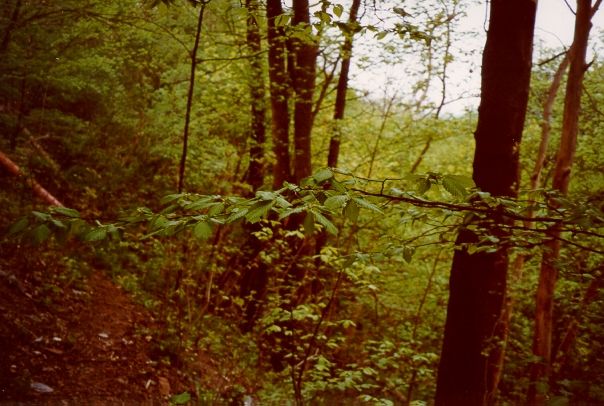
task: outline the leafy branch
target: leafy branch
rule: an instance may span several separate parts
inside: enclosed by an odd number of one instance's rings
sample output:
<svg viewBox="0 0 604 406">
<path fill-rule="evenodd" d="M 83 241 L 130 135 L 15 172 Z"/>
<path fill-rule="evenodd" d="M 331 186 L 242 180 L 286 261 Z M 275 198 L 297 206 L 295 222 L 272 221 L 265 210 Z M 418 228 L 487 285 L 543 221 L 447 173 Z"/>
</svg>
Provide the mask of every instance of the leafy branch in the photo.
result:
<svg viewBox="0 0 604 406">
<path fill-rule="evenodd" d="M 604 223 L 604 214 L 599 206 L 571 200 L 551 192 L 544 192 L 542 202 L 531 200 L 526 201 L 495 197 L 471 188 L 468 180 L 455 175 L 442 175 L 433 173 L 413 176 L 414 190 L 390 189 L 390 193 L 376 192 L 358 187 L 360 178 L 350 176 L 338 179 L 334 170 L 323 168 L 297 185 L 287 183 L 277 191 L 258 191 L 253 198 L 182 193 L 165 196 L 160 202 L 165 208 L 157 213 L 147 208 L 139 208 L 108 224 L 103 224 L 97 219 L 84 219 L 76 210 L 59 207 L 51 208 L 48 213 L 34 212 L 16 222 L 9 231 L 8 235 L 20 235 L 39 244 L 56 232 L 60 239 L 72 236 L 86 242 L 100 241 L 108 238 L 119 239 L 124 230 L 140 224 L 147 226 L 143 238 L 168 237 L 188 230 L 198 240 L 206 240 L 212 236 L 214 227 L 243 221 L 254 223 L 269 219 L 287 224 L 291 215 L 304 215 L 303 228 L 305 236 L 311 236 L 319 227 L 336 236 L 339 231 L 333 219 L 337 217 L 355 224 L 362 209 L 384 217 L 387 210 L 411 222 L 421 221 L 432 227 L 401 242 L 406 247 L 410 245 L 421 246 L 418 240 L 436 238 L 457 227 L 470 227 L 480 238 L 479 245 L 485 247 L 501 244 L 522 246 L 522 238 L 537 238 L 529 245 L 538 245 L 552 238 L 549 228 L 552 224 L 558 225 L 563 232 L 600 239 L 604 236 L 601 230 Z M 425 195 L 433 187 L 441 187 L 453 198 L 449 201 L 432 200 Z M 581 249 L 600 254 L 604 251 L 561 236 L 559 240 Z M 430 214 L 409 210 L 407 204 L 418 208 L 437 211 Z M 506 238 L 492 237 L 495 228 L 507 234 Z M 438 225 L 432 222 L 436 216 L 442 217 L 444 222 Z M 530 210 L 543 215 L 531 217 L 524 214 Z M 532 220 L 533 227 L 528 227 L 517 222 Z"/>
</svg>

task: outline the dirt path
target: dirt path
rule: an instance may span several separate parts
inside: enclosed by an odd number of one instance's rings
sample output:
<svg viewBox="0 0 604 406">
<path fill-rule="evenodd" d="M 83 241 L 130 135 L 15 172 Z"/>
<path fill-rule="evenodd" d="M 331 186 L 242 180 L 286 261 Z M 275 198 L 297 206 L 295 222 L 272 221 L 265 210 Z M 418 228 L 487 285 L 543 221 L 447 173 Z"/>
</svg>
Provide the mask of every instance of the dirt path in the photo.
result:
<svg viewBox="0 0 604 406">
<path fill-rule="evenodd" d="M 156 344 L 153 337 L 154 321 L 145 309 L 134 303 L 126 293 L 116 286 L 101 272 L 94 273 L 87 279 L 76 284 L 59 282 L 49 283 L 49 277 L 33 272 L 25 276 L 12 274 L 9 270 L 0 268 L 0 404 L 13 401 L 40 404 L 167 404 L 170 395 L 190 390 L 190 386 L 177 370 L 152 357 L 152 350 Z"/>
</svg>

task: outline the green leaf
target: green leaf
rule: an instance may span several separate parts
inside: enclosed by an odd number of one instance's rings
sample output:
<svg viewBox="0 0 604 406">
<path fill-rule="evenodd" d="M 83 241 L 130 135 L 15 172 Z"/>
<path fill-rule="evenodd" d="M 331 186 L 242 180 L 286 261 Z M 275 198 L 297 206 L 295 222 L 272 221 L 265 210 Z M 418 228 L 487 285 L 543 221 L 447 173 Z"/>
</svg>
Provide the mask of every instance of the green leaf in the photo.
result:
<svg viewBox="0 0 604 406">
<path fill-rule="evenodd" d="M 327 180 L 332 178 L 334 175 L 330 168 L 324 168 L 314 173 L 312 177 L 314 178 L 317 183 L 320 183 Z"/>
<path fill-rule="evenodd" d="M 333 211 L 335 211 L 343 207 L 348 200 L 350 198 L 346 195 L 337 195 L 329 197 L 325 200 L 324 205 L 327 208 Z"/>
<path fill-rule="evenodd" d="M 225 207 L 226 206 L 222 203 L 215 203 L 208 211 L 208 215 L 211 216 L 215 216 L 222 213 L 224 211 Z"/>
<path fill-rule="evenodd" d="M 247 220 L 251 223 L 255 223 L 259 221 L 262 217 L 266 216 L 274 204 L 273 201 L 257 203 L 253 206 L 245 216 L 246 220 Z"/>
<path fill-rule="evenodd" d="M 67 217 L 76 218 L 80 218 L 80 213 L 76 210 L 70 208 L 62 207 L 54 207 L 52 210 L 53 212 L 61 214 Z"/>
<path fill-rule="evenodd" d="M 204 209 L 211 206 L 215 204 L 213 196 L 205 196 L 200 199 L 183 205 L 183 208 L 187 210 L 199 210 Z"/>
<path fill-rule="evenodd" d="M 465 185 L 457 180 L 456 178 L 452 176 L 447 175 L 442 178 L 442 184 L 445 190 L 455 197 L 463 197 L 468 193 Z"/>
<path fill-rule="evenodd" d="M 187 392 L 185 392 L 175 395 L 174 395 L 170 398 L 170 402 L 173 404 L 180 405 L 188 403 L 191 399 L 191 395 Z"/>
<path fill-rule="evenodd" d="M 105 239 L 107 235 L 107 231 L 104 227 L 100 227 L 92 230 L 85 234 L 83 238 L 84 241 L 92 242 L 95 241 L 100 241 Z"/>
<path fill-rule="evenodd" d="M 422 195 L 428 191 L 431 187 L 432 183 L 427 179 L 426 178 L 422 178 L 417 180 L 415 186 L 416 186 L 416 190 L 418 194 Z"/>
<path fill-rule="evenodd" d="M 340 18 L 343 13 L 343 9 L 344 10 L 342 5 L 338 4 L 337 4 L 333 6 L 333 11 L 336 16 Z"/>
<path fill-rule="evenodd" d="M 377 40 L 381 40 L 385 38 L 387 36 L 388 32 L 386 31 L 381 31 L 375 35 L 375 37 Z"/>
<path fill-rule="evenodd" d="M 446 175 L 443 177 L 448 178 L 453 180 L 457 183 L 465 187 L 466 188 L 472 188 L 476 186 L 475 183 L 472 178 L 466 176 L 460 175 Z"/>
<path fill-rule="evenodd" d="M 281 220 L 293 214 L 299 213 L 307 210 L 307 206 L 299 206 L 297 207 L 289 208 L 283 211 L 279 216 L 279 220 Z"/>
<path fill-rule="evenodd" d="M 9 232 L 8 230 L 8 235 L 14 235 L 19 233 L 25 229 L 29 223 L 28 218 L 26 217 L 22 217 L 10 227 Z"/>
<path fill-rule="evenodd" d="M 381 209 L 375 205 L 371 203 L 364 199 L 355 197 L 356 198 L 353 198 L 354 201 L 359 207 L 368 209 L 379 213 L 383 213 Z"/>
<path fill-rule="evenodd" d="M 275 25 L 278 27 L 282 27 L 288 24 L 289 21 L 291 17 L 290 16 L 285 14 L 280 14 L 282 15 L 277 16 L 275 20 Z"/>
<path fill-rule="evenodd" d="M 244 217 L 245 217 L 248 212 L 248 208 L 239 208 L 236 210 L 232 210 L 230 215 L 225 222 L 229 223 L 233 222 Z"/>
<path fill-rule="evenodd" d="M 352 200 L 349 200 L 344 210 L 344 211 L 345 216 L 351 221 L 355 223 L 358 218 L 359 212 L 360 210 L 358 205 Z"/>
<path fill-rule="evenodd" d="M 201 221 L 196 224 L 193 228 L 193 234 L 197 239 L 201 240 L 205 240 L 209 238 L 212 234 L 212 230 L 211 225 L 204 221 Z"/>
<path fill-rule="evenodd" d="M 334 235 L 336 235 L 338 231 L 334 224 L 327 218 L 321 214 L 317 212 L 314 212 L 315 217 L 317 222 L 318 222 L 324 226 L 327 231 L 328 232 Z"/>
<path fill-rule="evenodd" d="M 149 229 L 153 231 L 155 231 L 166 227 L 168 220 L 167 218 L 161 215 L 157 215 L 152 218 L 152 219 L 149 224 Z"/>
<path fill-rule="evenodd" d="M 170 203 L 178 199 L 183 196 L 185 195 L 183 194 L 173 194 L 165 196 L 160 200 L 160 204 L 163 205 Z"/>
<path fill-rule="evenodd" d="M 32 214 L 38 219 L 42 221 L 47 221 L 52 217 L 47 213 L 45 213 L 36 211 L 32 211 Z"/>
<path fill-rule="evenodd" d="M 257 191 L 256 193 L 256 197 L 262 200 L 268 201 L 273 200 L 275 199 L 276 195 L 275 193 L 266 191 Z"/>
<path fill-rule="evenodd" d="M 275 201 L 278 206 L 284 208 L 293 206 L 292 205 L 292 204 L 282 197 L 278 195 L 277 196 L 275 199 Z"/>
<path fill-rule="evenodd" d="M 44 224 L 42 224 L 32 230 L 32 235 L 34 242 L 34 243 L 38 244 L 43 242 L 47 240 L 51 234 L 51 230 Z"/>
<path fill-rule="evenodd" d="M 67 228 L 65 224 L 62 221 L 52 218 L 50 220 L 52 224 L 58 228 L 63 228 L 63 229 Z"/>
<path fill-rule="evenodd" d="M 72 220 L 69 224 L 69 231 L 71 235 L 80 236 L 84 234 L 90 230 L 90 228 L 88 224 L 84 221 L 80 219 L 76 219 L 78 220 Z"/>
</svg>

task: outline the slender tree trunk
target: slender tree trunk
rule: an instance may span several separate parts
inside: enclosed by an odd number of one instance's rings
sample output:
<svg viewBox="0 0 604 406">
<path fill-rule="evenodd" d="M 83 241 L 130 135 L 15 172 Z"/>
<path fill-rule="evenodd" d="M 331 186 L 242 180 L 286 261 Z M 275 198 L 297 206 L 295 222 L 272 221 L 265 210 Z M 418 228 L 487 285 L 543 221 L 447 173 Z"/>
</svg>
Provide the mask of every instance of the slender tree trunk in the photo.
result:
<svg viewBox="0 0 604 406">
<path fill-rule="evenodd" d="M 570 66 L 565 95 L 561 142 L 556 160 L 552 187 L 565 195 L 568 191 L 570 177 L 576 149 L 583 78 L 586 68 L 585 60 L 588 43 L 592 12 L 591 5 L 591 0 L 577 0 L 577 7 L 574 37 L 570 59 Z M 554 226 L 549 230 L 552 237 L 545 245 L 541 265 L 536 299 L 535 328 L 533 342 L 533 354 L 540 360 L 531 365 L 530 382 L 527 400 L 529 404 L 540 405 L 545 404 L 548 380 L 551 374 L 552 358 L 553 302 L 554 291 L 558 276 L 558 271 L 556 263 L 559 257 L 561 245 L 558 238 L 561 233 L 559 226 Z"/>
<path fill-rule="evenodd" d="M 304 178 L 311 175 L 311 138 L 313 111 L 313 99 L 316 75 L 316 66 L 317 52 L 316 45 L 311 38 L 292 38 L 294 51 L 294 66 L 292 79 L 296 94 L 294 112 L 294 180 L 297 184 Z M 310 29 L 309 0 L 293 0 L 293 13 L 292 25 L 299 30 Z"/>
<path fill-rule="evenodd" d="M 290 91 L 290 84 L 288 79 L 287 66 L 286 38 L 283 26 L 277 25 L 278 17 L 283 14 L 281 0 L 267 0 L 266 10 L 267 14 L 268 56 L 272 120 L 271 124 L 273 147 L 275 162 L 273 170 L 273 189 L 279 189 L 285 181 L 291 181 L 289 146 L 289 111 L 288 106 Z"/>
<path fill-rule="evenodd" d="M 552 113 L 555 100 L 564 75 L 568 67 L 570 59 L 569 56 L 572 51 L 572 47 L 565 54 L 556 71 L 553 78 L 545 101 L 543 107 L 543 114 L 541 126 L 541 138 L 536 161 L 530 180 L 530 190 L 536 190 L 541 185 L 541 177 L 549 143 L 551 132 L 551 125 Z"/>
<path fill-rule="evenodd" d="M 344 33 L 345 37 L 341 52 L 341 66 L 336 93 L 336 99 L 333 120 L 334 118 L 334 133 L 330 140 L 327 166 L 332 167 L 336 167 L 338 162 L 341 139 L 341 130 L 340 121 L 344 118 L 344 114 L 346 105 L 346 96 L 348 88 L 348 79 L 350 67 L 353 44 L 353 39 L 355 32 L 357 21 L 357 16 L 360 5 L 360 0 L 353 0 L 350 10 L 348 22 Z"/>
<path fill-rule="evenodd" d="M 379 144 L 383 135 L 385 128 L 387 122 L 390 117 L 392 109 L 394 105 L 395 100 L 397 96 L 395 93 L 386 103 L 383 113 L 382 117 L 382 121 L 372 149 L 371 154 L 368 171 L 367 174 L 367 178 L 371 178 L 372 172 L 379 148 Z"/>
<path fill-rule="evenodd" d="M 567 52 L 555 73 L 543 106 L 543 110 L 541 139 L 537 157 L 530 181 L 529 190 L 534 191 L 539 187 L 541 179 L 541 175 L 546 155 L 550 137 L 551 129 L 551 118 L 553 107 L 560 84 L 569 62 Z M 502 329 L 503 335 L 502 341 L 503 343 L 495 357 L 497 358 L 494 368 L 493 388 L 497 387 L 503 371 L 504 358 L 509 336 L 509 326 L 513 311 L 514 301 L 512 295 L 506 294 L 504 313 L 502 318 L 504 324 Z M 520 253 L 515 257 L 511 266 L 512 278 L 513 283 L 518 283 L 522 278 L 523 270 L 526 258 L 525 254 Z M 532 221 L 525 221 L 524 226 L 528 228 L 532 227 Z M 532 217 L 534 212 L 530 209 L 526 217 Z"/>
<path fill-rule="evenodd" d="M 265 123 L 266 113 L 263 70 L 261 60 L 259 56 L 253 56 L 250 60 L 251 79 L 250 83 L 251 105 L 251 134 L 250 161 L 247 176 L 247 182 L 252 188 L 254 192 L 262 186 L 264 179 L 264 146 L 266 135 Z M 247 34 L 246 39 L 249 50 L 252 55 L 259 55 L 261 51 L 261 38 L 257 20 L 258 6 L 257 0 L 246 0 L 246 7 L 248 11 L 247 24 Z"/>
<path fill-rule="evenodd" d="M 203 0 L 201 4 L 198 16 L 197 26 L 194 44 L 193 48 L 190 53 L 191 63 L 189 86 L 187 100 L 185 119 L 185 123 L 183 135 L 183 146 L 179 170 L 178 187 L 179 194 L 183 191 L 188 144 L 189 132 L 190 116 L 191 112 L 193 95 L 195 84 L 195 77 L 197 62 L 197 53 L 199 45 L 205 8 L 209 0 Z"/>
<path fill-rule="evenodd" d="M 344 31 L 345 38 L 342 47 L 339 58 L 341 62 L 340 72 L 337 85 L 333 119 L 333 133 L 330 140 L 327 163 L 327 167 L 337 167 L 339 155 L 341 139 L 341 121 L 343 120 L 346 106 L 346 98 L 348 87 L 348 81 L 353 43 L 353 39 L 357 24 L 357 16 L 360 5 L 360 0 L 353 0 L 349 13 L 348 23 Z M 326 230 L 322 230 L 317 236 L 315 250 L 318 255 L 326 243 L 328 236 Z M 324 87 L 319 98 L 319 102 L 323 97 L 327 87 Z M 318 104 L 315 110 L 315 116 L 318 111 Z M 319 264 L 320 259 L 316 260 Z"/>
<path fill-rule="evenodd" d="M 473 178 L 479 188 L 496 196 L 517 196 L 519 174 L 518 157 L 529 92 L 532 52 L 532 44 L 536 6 L 535 0 L 491 0 L 490 24 L 483 56 L 481 99 L 477 128 L 475 134 L 476 145 Z M 443 345 L 437 380 L 436 405 L 481 405 L 493 403 L 493 383 L 494 363 L 493 354 L 501 333 L 501 319 L 506 289 L 508 258 L 507 246 L 499 246 L 495 252 L 484 252 L 470 253 L 464 244 L 478 243 L 479 236 L 469 229 L 463 229 L 459 234 L 450 277 L 450 293 Z M 493 218 L 492 233 L 502 238 L 506 237 L 496 224 L 507 222 L 505 218 Z"/>
<path fill-rule="evenodd" d="M 446 103 L 447 89 L 448 69 L 449 65 L 452 60 L 451 55 L 452 37 L 451 39 L 452 29 L 451 24 L 454 18 L 458 15 L 457 8 L 460 3 L 454 2 L 453 5 L 453 10 L 449 11 L 445 1 L 441 1 L 445 11 L 449 17 L 446 19 L 445 45 L 443 57 L 443 65 L 439 77 L 441 84 L 441 98 L 434 114 L 434 118 L 438 119 Z M 422 150 L 411 167 L 410 173 L 414 174 L 422 162 L 431 146 L 434 137 L 431 134 L 426 141 Z M 423 98 L 424 99 L 430 84 L 429 78 Z M 429 50 L 429 55 L 431 60 L 433 51 Z M 429 65 L 430 70 L 431 72 L 431 62 Z M 418 109 L 420 107 L 418 102 Z"/>
</svg>

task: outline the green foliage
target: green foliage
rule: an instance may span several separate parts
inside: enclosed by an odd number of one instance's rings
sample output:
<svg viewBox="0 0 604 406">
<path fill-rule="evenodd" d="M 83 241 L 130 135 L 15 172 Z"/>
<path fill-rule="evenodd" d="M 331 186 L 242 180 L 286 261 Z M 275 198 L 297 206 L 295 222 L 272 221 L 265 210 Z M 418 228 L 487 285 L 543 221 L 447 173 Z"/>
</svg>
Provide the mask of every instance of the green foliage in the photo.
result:
<svg viewBox="0 0 604 406">
<path fill-rule="evenodd" d="M 44 208 L 34 201 L 25 183 L 0 176 L 1 253 L 18 252 L 26 269 L 39 269 L 36 259 L 61 268 L 61 282 L 72 284 L 93 269 L 104 269 L 153 314 L 163 328 L 152 332 L 157 363 L 175 363 L 196 385 L 170 399 L 172 404 L 240 402 L 247 393 L 262 403 L 281 404 L 292 402 L 292 381 L 301 381 L 300 394 L 309 403 L 365 402 L 374 404 L 431 403 L 446 304 L 449 264 L 457 231 L 465 226 L 477 235 L 477 243 L 457 248 L 489 253 L 503 245 L 528 256 L 523 281 L 510 280 L 516 305 L 502 386 L 502 403 L 522 404 L 530 349 L 534 290 L 542 246 L 552 224 L 562 225 L 563 252 L 558 263 L 561 281 L 556 297 L 556 337 L 562 337 L 572 319 L 578 322 L 577 342 L 551 385 L 552 401 L 602 403 L 602 293 L 583 306 L 585 290 L 601 277 L 603 211 L 601 158 L 602 142 L 602 63 L 596 59 L 587 74 L 581 133 L 570 196 L 547 192 L 547 182 L 536 191 L 523 191 L 519 199 L 496 198 L 478 190 L 470 178 L 475 114 L 435 118 L 435 103 L 421 98 L 454 55 L 442 55 L 447 19 L 455 17 L 431 2 L 391 9 L 379 25 L 347 24 L 345 5 L 328 1 L 313 16 L 311 26 L 292 30 L 289 11 L 275 20 L 290 38 L 318 41 L 321 53 L 318 92 L 325 85 L 325 100 L 317 105 L 313 132 L 314 174 L 297 185 L 287 184 L 280 190 L 270 191 L 271 140 L 264 147 L 265 185 L 253 194 L 245 181 L 249 147 L 251 57 L 244 48 L 246 14 L 240 3 L 213 1 L 208 4 L 198 64 L 198 86 L 194 94 L 186 193 L 174 194 L 175 175 L 181 151 L 182 124 L 196 16 L 187 2 L 155 1 L 151 5 L 133 1 L 80 3 L 72 0 L 25 4 L 0 61 L 0 146 L 24 171 L 70 207 Z M 322 168 L 327 141 L 334 133 L 331 106 L 336 99 L 329 78 L 344 37 L 380 38 L 379 59 L 394 60 L 415 54 L 432 61 L 409 68 L 410 95 L 381 101 L 350 90 L 346 117 L 337 124 L 342 142 L 339 168 Z M 522 147 L 522 186 L 527 185 L 540 136 L 541 105 L 554 68 L 548 64 L 535 67 L 531 104 Z M 550 173 L 560 127 L 560 101 L 554 106 L 553 138 L 544 173 Z M 51 280 L 42 287 L 49 305 L 61 292 Z M 7 33 L 10 13 L 2 11 L 0 31 Z M 26 128 L 48 156 L 32 146 Z M 530 212 L 538 219 L 528 227 L 524 222 Z M 263 32 L 267 23 L 260 14 L 256 19 Z"/>
</svg>

